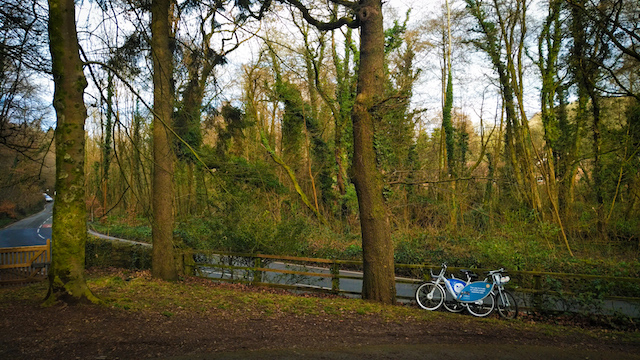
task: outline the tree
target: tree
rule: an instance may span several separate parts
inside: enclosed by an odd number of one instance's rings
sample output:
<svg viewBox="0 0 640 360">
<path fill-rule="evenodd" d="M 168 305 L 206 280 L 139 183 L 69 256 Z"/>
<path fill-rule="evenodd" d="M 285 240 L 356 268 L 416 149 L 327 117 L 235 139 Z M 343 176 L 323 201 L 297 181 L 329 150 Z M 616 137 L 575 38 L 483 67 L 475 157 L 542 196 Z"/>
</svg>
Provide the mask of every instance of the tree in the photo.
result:
<svg viewBox="0 0 640 360">
<path fill-rule="evenodd" d="M 152 265 L 152 275 L 165 280 L 177 280 L 177 275 L 174 254 L 173 234 L 174 224 L 173 206 L 174 198 L 173 175 L 175 156 L 172 146 L 172 135 L 170 129 L 174 103 L 174 90 L 172 86 L 173 68 L 173 55 L 171 49 L 170 12 L 172 0 L 154 0 L 151 7 L 152 17 L 151 23 L 152 37 L 151 44 L 152 48 L 153 68 L 154 101 L 153 136 L 153 156 L 154 160 L 153 175 L 153 211 L 152 234 L 153 242 Z"/>
<path fill-rule="evenodd" d="M 347 28 L 344 34 L 344 39 L 342 45 L 344 52 L 341 57 L 338 53 L 339 44 L 336 43 L 336 30 L 331 31 L 331 52 L 332 64 L 335 69 L 335 88 L 332 94 L 330 90 L 331 83 L 325 80 L 326 75 L 321 73 L 322 69 L 323 54 L 325 50 L 324 44 L 320 45 L 319 51 L 314 52 L 309 40 L 308 28 L 298 25 L 303 35 L 305 42 L 304 54 L 307 71 L 307 80 L 309 84 L 315 85 L 313 89 L 309 87 L 310 99 L 315 101 L 314 90 L 316 91 L 332 114 L 334 134 L 333 139 L 333 154 L 335 165 L 335 182 L 339 196 L 345 196 L 348 178 L 345 169 L 345 159 L 348 155 L 346 149 L 351 142 L 348 134 L 351 130 L 349 120 L 354 100 L 356 87 L 356 78 L 352 72 L 357 64 L 359 54 L 352 38 L 353 28 Z M 329 181 L 324 182 L 320 180 L 320 186 L 323 190 L 322 197 L 326 202 L 330 199 L 328 185 Z M 349 211 L 342 202 L 340 211 L 341 215 Z M 337 14 L 338 6 L 334 4 L 334 14 Z M 324 43 L 323 33 L 318 40 Z"/>
<path fill-rule="evenodd" d="M 604 235 L 605 228 L 604 217 L 604 204 L 602 158 L 602 95 L 599 86 L 602 79 L 602 69 L 601 65 L 607 57 L 609 52 L 607 44 L 599 26 L 574 4 L 571 8 L 571 37 L 572 43 L 570 59 L 570 71 L 577 87 L 578 99 L 577 119 L 581 122 L 585 121 L 589 111 L 592 122 L 591 126 L 592 132 L 592 151 L 593 165 L 591 173 L 593 193 L 596 204 L 595 208 L 597 216 L 596 229 L 600 236 Z M 583 4 L 588 0 L 576 0 L 577 3 Z"/>
<path fill-rule="evenodd" d="M 387 210 L 383 195 L 384 182 L 381 174 L 377 167 L 374 145 L 374 124 L 376 106 L 383 101 L 384 78 L 385 38 L 383 25 L 382 0 L 362 0 L 357 3 L 339 0 L 330 0 L 334 4 L 340 5 L 347 8 L 349 15 L 334 21 L 322 22 L 313 17 L 307 7 L 297 0 L 287 0 L 286 2 L 296 7 L 302 14 L 305 20 L 320 30 L 331 30 L 345 25 L 355 28 L 360 27 L 360 60 L 356 96 L 351 115 L 353 126 L 354 148 L 353 153 L 352 176 L 358 199 L 360 215 L 363 253 L 363 298 L 383 303 L 395 303 L 395 284 L 394 253 Z"/>
<path fill-rule="evenodd" d="M 43 53 L 46 42 L 46 23 L 37 11 L 34 1 L 5 0 L 0 11 L 0 146 L 15 150 L 31 160 L 38 160 L 31 151 L 38 148 L 40 139 L 30 128 L 37 129 L 42 125 L 42 120 L 50 113 L 46 110 L 47 106 L 39 99 L 39 87 L 31 80 L 34 73 L 48 74 L 50 66 L 46 61 L 46 57 Z"/>
<path fill-rule="evenodd" d="M 454 130 L 452 121 L 453 99 L 452 66 L 451 58 L 452 54 L 451 16 L 449 2 L 446 1 L 447 22 L 446 27 L 447 32 L 446 51 L 443 51 L 444 58 L 443 65 L 443 84 L 446 75 L 446 82 L 443 106 L 442 123 L 442 127 L 445 138 L 446 161 L 448 170 L 448 175 L 453 179 L 458 178 L 457 163 L 455 157 L 455 147 Z M 457 208 L 456 189 L 457 183 L 455 180 L 451 182 L 451 201 L 450 226 L 457 226 Z"/>
<path fill-rule="evenodd" d="M 390 304 L 395 303 L 395 286 L 394 249 L 391 241 L 390 226 L 383 194 L 383 178 L 377 167 L 374 146 L 374 108 L 382 99 L 384 75 L 384 36 L 382 6 L 382 0 L 362 0 L 359 5 L 357 18 L 360 23 L 360 66 L 358 70 L 358 80 L 357 93 L 353 108 L 352 116 L 354 140 L 353 171 L 353 181 L 356 187 L 360 212 L 363 254 L 363 298 Z"/>
<path fill-rule="evenodd" d="M 250 21 L 241 13 L 233 13 L 230 9 L 228 1 L 211 1 L 183 2 L 179 7 L 180 17 L 196 16 L 188 22 L 196 22 L 199 31 L 178 35 L 175 45 L 179 47 L 175 54 L 182 54 L 176 67 L 176 78 L 185 77 L 184 84 L 178 87 L 175 101 L 176 111 L 173 117 L 173 126 L 178 137 L 174 141 L 177 158 L 176 190 L 179 194 L 177 202 L 178 213 L 184 216 L 192 215 L 198 203 L 195 194 L 194 177 L 203 167 L 195 167 L 197 154 L 202 144 L 202 121 L 209 117 L 215 116 L 217 112 L 215 108 L 205 104 L 208 94 L 217 84 L 215 69 L 227 63 L 227 57 L 245 41 L 240 38 L 238 29 Z M 180 196 L 180 182 L 188 186 L 185 191 L 189 196 Z M 179 178 L 182 167 L 186 167 L 186 174 Z"/>
<path fill-rule="evenodd" d="M 43 132 L 44 119 L 51 115 L 47 105 L 40 97 L 41 88 L 33 80 L 35 75 L 40 74 L 46 76 L 50 73 L 50 65 L 45 62 L 46 56 L 42 53 L 47 43 L 46 21 L 38 12 L 33 1 L 8 0 L 3 2 L 0 12 L 0 154 L 0 190 L 0 217 L 6 216 L 13 218 L 28 214 L 40 208 L 42 201 L 42 191 L 46 188 L 53 189 L 54 176 L 54 161 L 48 161 L 47 154 L 54 148 L 52 131 L 48 133 Z"/>
<path fill-rule="evenodd" d="M 107 203 L 108 185 L 112 146 L 113 122 L 113 117 L 114 113 L 113 106 L 114 97 L 113 99 L 114 88 L 113 75 L 109 71 L 107 85 L 107 100 L 106 121 L 103 125 L 103 137 L 104 139 L 102 145 L 102 171 L 103 191 L 103 208 L 106 213 Z"/>
<path fill-rule="evenodd" d="M 504 136 L 506 165 L 505 173 L 507 177 L 513 176 L 517 185 L 516 192 L 523 197 L 527 205 L 539 214 L 544 215 L 533 168 L 530 145 L 529 131 L 523 103 L 524 86 L 523 81 L 523 64 L 525 48 L 525 39 L 527 32 L 526 14 L 528 3 L 523 0 L 511 0 L 503 2 L 495 0 L 486 2 L 482 0 L 465 0 L 470 13 L 477 22 L 480 38 L 473 40 L 474 45 L 487 54 L 497 74 L 506 117 L 505 132 Z"/>
<path fill-rule="evenodd" d="M 608 59 L 603 58 L 591 60 L 604 69 L 610 77 L 610 81 L 618 90 L 608 90 L 612 93 L 635 97 L 640 100 L 640 93 L 638 89 L 638 65 L 640 61 L 640 51 L 638 47 L 640 43 L 640 26 L 637 19 L 640 15 L 640 8 L 635 0 L 567 0 L 574 18 L 585 24 L 592 24 L 592 27 L 598 31 L 599 40 L 607 44 L 609 53 Z"/>
<path fill-rule="evenodd" d="M 69 302 L 98 302 L 87 286 L 84 277 L 85 253 L 85 245 L 87 237 L 85 197 L 84 155 L 86 107 L 83 101 L 84 90 L 87 84 L 79 54 L 79 48 L 75 24 L 75 9 L 73 0 L 49 0 L 49 37 L 53 76 L 55 87 L 54 100 L 53 104 L 57 114 L 57 125 L 55 134 L 56 150 L 56 188 L 57 194 L 53 212 L 52 243 L 52 263 L 49 275 L 50 284 L 46 302 L 50 304 L 58 300 Z"/>
<path fill-rule="evenodd" d="M 561 0 L 550 1 L 548 8 L 548 14 L 538 38 L 538 49 L 539 53 L 538 66 L 541 73 L 542 82 L 541 91 L 541 117 L 544 130 L 545 148 L 543 157 L 546 161 L 540 161 L 543 165 L 542 169 L 545 176 L 545 185 L 555 219 L 561 230 L 568 251 L 572 256 L 572 252 L 563 225 L 568 213 L 568 189 L 573 180 L 575 172 L 570 169 L 574 168 L 575 148 L 570 140 L 579 138 L 569 134 L 573 128 L 569 125 L 565 107 L 565 93 L 562 89 L 565 85 L 559 73 L 559 60 L 561 48 L 565 37 L 565 33 L 562 23 L 561 13 L 563 8 Z M 561 106 L 554 106 L 558 97 Z"/>
</svg>

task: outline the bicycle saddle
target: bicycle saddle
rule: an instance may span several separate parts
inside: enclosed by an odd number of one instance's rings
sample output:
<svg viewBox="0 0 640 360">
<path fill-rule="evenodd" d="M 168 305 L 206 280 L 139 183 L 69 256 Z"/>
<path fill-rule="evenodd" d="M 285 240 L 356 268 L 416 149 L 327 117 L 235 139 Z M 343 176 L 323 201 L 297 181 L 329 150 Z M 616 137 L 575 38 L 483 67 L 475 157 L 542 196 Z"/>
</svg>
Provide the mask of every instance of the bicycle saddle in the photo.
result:
<svg viewBox="0 0 640 360">
<path fill-rule="evenodd" d="M 468 277 L 473 280 L 478 278 L 478 275 L 472 271 L 470 270 L 464 269 L 462 269 L 459 271 Z"/>
</svg>

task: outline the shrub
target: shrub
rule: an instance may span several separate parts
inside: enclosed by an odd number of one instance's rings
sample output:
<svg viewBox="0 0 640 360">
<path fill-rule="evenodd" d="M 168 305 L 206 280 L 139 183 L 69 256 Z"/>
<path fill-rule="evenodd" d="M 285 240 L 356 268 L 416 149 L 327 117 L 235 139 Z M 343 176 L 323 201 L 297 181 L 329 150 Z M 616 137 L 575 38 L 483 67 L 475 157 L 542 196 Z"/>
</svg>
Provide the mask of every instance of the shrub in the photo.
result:
<svg viewBox="0 0 640 360">
<path fill-rule="evenodd" d="M 116 267 L 130 269 L 151 269 L 151 247 L 108 240 L 101 239 L 93 237 L 89 237 L 86 244 L 85 251 L 85 267 Z"/>
</svg>

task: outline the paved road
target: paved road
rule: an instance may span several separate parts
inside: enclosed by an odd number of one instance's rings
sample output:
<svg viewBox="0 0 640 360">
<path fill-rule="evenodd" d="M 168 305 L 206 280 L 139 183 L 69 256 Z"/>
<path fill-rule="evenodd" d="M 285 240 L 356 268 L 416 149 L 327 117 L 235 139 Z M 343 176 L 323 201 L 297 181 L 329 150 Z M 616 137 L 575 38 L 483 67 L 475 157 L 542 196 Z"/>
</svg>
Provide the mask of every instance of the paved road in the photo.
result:
<svg viewBox="0 0 640 360">
<path fill-rule="evenodd" d="M 12 247 L 23 246 L 42 245 L 46 244 L 46 239 L 51 238 L 52 234 L 51 226 L 52 222 L 52 216 L 53 202 L 45 203 L 44 210 L 38 213 L 13 224 L 1 230 L 0 231 L 0 247 Z"/>
<path fill-rule="evenodd" d="M 322 288 L 328 290 L 332 289 L 332 280 L 328 277 L 320 277 L 300 275 L 286 274 L 275 272 L 263 272 L 261 282 L 276 284 L 294 285 L 303 288 Z M 339 282 L 339 287 L 343 294 L 349 296 L 360 297 L 362 289 L 362 272 L 354 271 L 340 270 L 340 275 L 354 278 L 341 278 Z M 238 269 L 230 270 L 225 268 L 224 272 L 214 266 L 209 267 L 202 267 L 200 270 L 202 275 L 212 278 L 237 279 L 253 280 L 253 273 L 249 271 Z M 294 271 L 323 274 L 330 277 L 330 270 L 327 268 L 286 263 L 276 261 L 268 263 L 265 268 L 277 270 Z M 420 283 L 407 283 L 403 281 L 410 281 L 411 279 L 396 277 L 396 294 L 398 297 L 398 301 L 405 302 L 413 301 L 415 291 Z M 237 259 L 234 259 L 233 266 L 253 266 Z M 215 256 L 209 261 L 219 262 L 220 258 Z"/>
</svg>

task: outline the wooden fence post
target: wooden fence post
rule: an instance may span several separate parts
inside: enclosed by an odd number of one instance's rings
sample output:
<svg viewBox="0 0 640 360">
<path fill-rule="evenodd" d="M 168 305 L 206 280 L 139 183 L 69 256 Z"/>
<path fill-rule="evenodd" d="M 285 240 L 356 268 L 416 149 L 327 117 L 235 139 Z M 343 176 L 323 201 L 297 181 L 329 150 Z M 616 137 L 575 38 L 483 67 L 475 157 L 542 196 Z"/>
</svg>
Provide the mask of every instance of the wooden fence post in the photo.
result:
<svg viewBox="0 0 640 360">
<path fill-rule="evenodd" d="M 540 311 L 542 308 L 543 299 L 542 288 L 542 282 L 541 275 L 533 275 L 534 281 L 533 307 L 536 311 Z"/>
<path fill-rule="evenodd" d="M 186 275 L 193 276 L 195 273 L 195 262 L 193 256 L 193 254 L 183 250 L 182 255 L 182 264 L 183 274 Z"/>
<path fill-rule="evenodd" d="M 254 284 L 263 282 L 262 281 L 262 276 L 263 272 L 256 269 L 262 268 L 263 264 L 262 258 L 258 257 L 255 257 L 254 260 L 253 282 Z"/>
<path fill-rule="evenodd" d="M 331 265 L 330 271 L 332 276 L 332 292 L 337 294 L 340 290 L 340 278 L 338 277 L 340 272 L 340 267 L 339 265 L 335 260 Z"/>
</svg>

